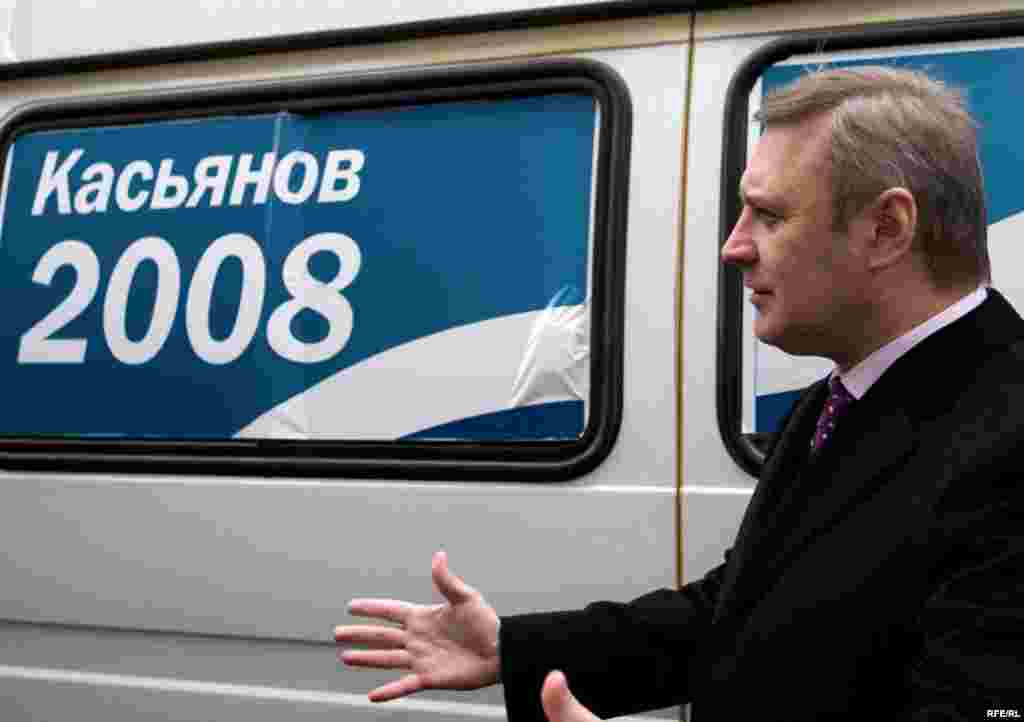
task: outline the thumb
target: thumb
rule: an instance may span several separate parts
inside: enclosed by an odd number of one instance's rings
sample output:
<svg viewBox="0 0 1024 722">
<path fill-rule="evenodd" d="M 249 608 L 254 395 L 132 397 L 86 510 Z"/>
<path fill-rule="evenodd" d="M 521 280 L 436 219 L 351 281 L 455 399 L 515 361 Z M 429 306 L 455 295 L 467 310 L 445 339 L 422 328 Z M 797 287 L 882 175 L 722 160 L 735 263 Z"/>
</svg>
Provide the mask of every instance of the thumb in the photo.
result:
<svg viewBox="0 0 1024 722">
<path fill-rule="evenodd" d="M 447 556 L 444 551 L 439 551 L 433 556 L 431 568 L 433 582 L 440 593 L 453 605 L 465 602 L 474 594 L 474 590 L 461 579 L 450 572 L 448 567 Z"/>
<path fill-rule="evenodd" d="M 575 698 L 568 687 L 565 675 L 559 671 L 551 671 L 546 678 L 541 693 L 542 706 L 549 722 L 599 722 L 599 718 L 594 715 Z"/>
</svg>

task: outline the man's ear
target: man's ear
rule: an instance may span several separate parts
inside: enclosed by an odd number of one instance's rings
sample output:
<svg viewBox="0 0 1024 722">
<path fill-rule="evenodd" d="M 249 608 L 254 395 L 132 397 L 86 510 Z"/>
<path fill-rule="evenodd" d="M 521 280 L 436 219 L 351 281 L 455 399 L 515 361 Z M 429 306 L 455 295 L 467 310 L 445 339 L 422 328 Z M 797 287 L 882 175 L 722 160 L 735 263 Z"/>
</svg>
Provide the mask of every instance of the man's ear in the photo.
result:
<svg viewBox="0 0 1024 722">
<path fill-rule="evenodd" d="M 913 195 L 906 188 L 891 188 L 880 194 L 876 200 L 865 209 L 863 220 L 867 222 L 866 229 L 870 234 L 866 241 L 868 256 L 868 267 L 874 271 L 891 266 L 905 258 L 912 252 L 917 222 L 917 208 Z"/>
</svg>

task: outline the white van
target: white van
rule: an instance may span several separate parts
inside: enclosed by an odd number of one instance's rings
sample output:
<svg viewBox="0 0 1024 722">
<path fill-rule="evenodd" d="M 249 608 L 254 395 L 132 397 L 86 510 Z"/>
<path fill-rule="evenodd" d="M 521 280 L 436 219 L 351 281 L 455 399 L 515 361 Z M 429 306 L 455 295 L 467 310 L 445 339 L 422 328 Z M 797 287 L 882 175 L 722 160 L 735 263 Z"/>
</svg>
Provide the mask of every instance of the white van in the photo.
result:
<svg viewBox="0 0 1024 722">
<path fill-rule="evenodd" d="M 737 183 L 757 127 L 749 121 L 763 91 L 821 63 L 894 63 L 921 67 L 965 89 L 981 126 L 995 286 L 1024 310 L 1024 285 L 1012 278 L 1012 239 L 1024 233 L 1024 199 L 1014 182 L 1024 151 L 1016 130 L 1024 55 L 1024 6 L 1011 0 L 770 3 L 500 0 L 455 3 L 309 2 L 293 7 L 258 0 L 150 2 L 10 0 L 0 10 L 1 64 L 0 329 L 0 720 L 66 722 L 157 720 L 454 720 L 505 717 L 500 687 L 469 694 L 432 692 L 376 706 L 364 695 L 391 675 L 351 670 L 337 663 L 332 635 L 353 596 L 430 600 L 429 560 L 436 549 L 503 614 L 574 607 L 682 584 L 716 565 L 735 532 L 772 434 L 798 389 L 829 370 L 822 359 L 793 359 L 754 341 L 738 276 L 718 264 L 718 249 L 739 212 Z M 673 720 L 686 712 L 674 707 L 653 716 Z"/>
</svg>

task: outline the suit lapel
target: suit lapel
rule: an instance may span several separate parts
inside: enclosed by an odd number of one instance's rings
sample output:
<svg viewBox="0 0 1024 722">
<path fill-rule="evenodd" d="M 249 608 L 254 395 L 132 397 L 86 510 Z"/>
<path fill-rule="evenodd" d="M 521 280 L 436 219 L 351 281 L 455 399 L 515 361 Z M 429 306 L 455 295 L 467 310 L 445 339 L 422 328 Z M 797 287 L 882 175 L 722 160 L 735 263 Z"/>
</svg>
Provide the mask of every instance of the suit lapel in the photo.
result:
<svg viewBox="0 0 1024 722">
<path fill-rule="evenodd" d="M 770 589 L 771 581 L 780 577 L 785 569 L 810 544 L 870 498 L 904 464 L 918 446 L 918 440 L 911 421 L 901 408 L 878 410 L 879 404 L 866 404 L 843 421 L 847 429 L 837 429 L 834 445 L 806 469 L 792 495 L 779 511 L 778 518 L 782 525 L 775 528 L 770 545 L 775 552 L 759 571 L 768 582 L 761 585 L 762 592 Z"/>
<path fill-rule="evenodd" d="M 909 457 L 918 444 L 911 422 L 901 408 L 882 410 L 879 403 L 866 403 L 851 411 L 820 458 L 808 463 L 806 451 L 828 386 L 821 382 L 822 390 L 815 388 L 806 395 L 802 408 L 795 411 L 791 423 L 794 433 L 785 433 L 780 447 L 765 470 L 740 529 L 716 612 L 716 619 L 741 613 L 759 600 L 805 548 L 869 498 L 890 476 L 891 471 Z"/>
<path fill-rule="evenodd" d="M 735 541 L 715 612 L 716 620 L 725 614 L 733 600 L 739 597 L 737 584 L 751 567 L 758 550 L 764 548 L 764 541 L 771 526 L 771 517 L 778 501 L 806 461 L 809 441 L 827 392 L 827 382 L 822 380 L 808 388 L 796 403 L 787 423 L 783 425 L 777 444 L 768 458 L 761 474 L 761 478 L 749 503 Z"/>
</svg>

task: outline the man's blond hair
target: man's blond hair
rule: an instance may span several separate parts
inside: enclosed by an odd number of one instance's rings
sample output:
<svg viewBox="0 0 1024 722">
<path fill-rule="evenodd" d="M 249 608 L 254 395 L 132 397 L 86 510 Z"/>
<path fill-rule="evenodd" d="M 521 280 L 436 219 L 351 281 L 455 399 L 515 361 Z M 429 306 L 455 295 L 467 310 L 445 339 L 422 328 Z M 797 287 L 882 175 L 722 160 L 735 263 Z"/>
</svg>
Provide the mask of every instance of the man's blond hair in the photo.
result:
<svg viewBox="0 0 1024 722">
<path fill-rule="evenodd" d="M 976 123 L 967 110 L 962 93 L 920 72 L 881 67 L 816 70 L 769 94 L 755 118 L 766 125 L 795 123 L 823 113 L 831 113 L 830 166 L 835 228 L 845 229 L 852 217 L 889 188 L 902 187 L 911 192 L 919 209 L 915 247 L 922 252 L 935 285 L 943 289 L 967 287 L 990 280 L 985 199 L 977 146 Z"/>
</svg>

